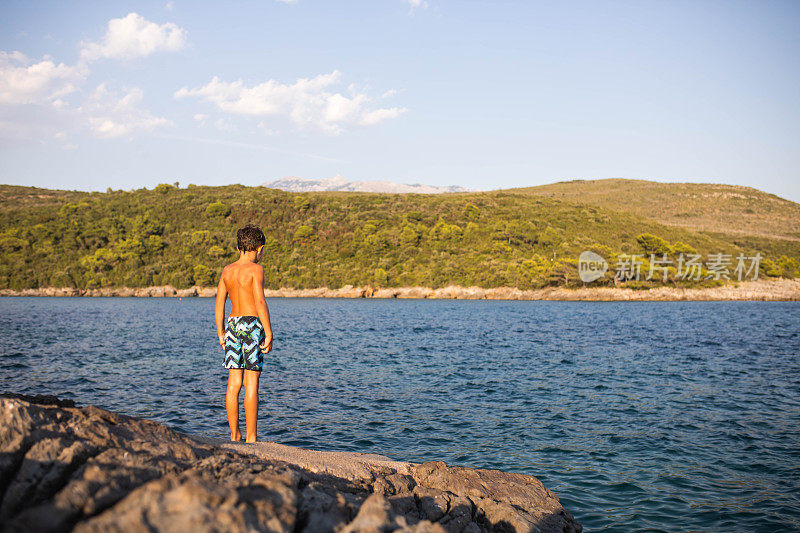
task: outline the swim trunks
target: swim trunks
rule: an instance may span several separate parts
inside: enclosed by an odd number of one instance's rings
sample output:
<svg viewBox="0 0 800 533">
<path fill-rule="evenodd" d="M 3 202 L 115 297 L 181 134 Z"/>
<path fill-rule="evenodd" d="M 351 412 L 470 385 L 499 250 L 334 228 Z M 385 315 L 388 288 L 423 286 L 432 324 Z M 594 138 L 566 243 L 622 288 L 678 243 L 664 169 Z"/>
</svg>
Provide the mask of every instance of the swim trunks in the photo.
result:
<svg viewBox="0 0 800 533">
<path fill-rule="evenodd" d="M 225 335 L 225 361 L 224 366 L 229 369 L 243 369 L 257 371 L 261 371 L 263 364 L 263 355 L 259 347 L 265 339 L 265 333 L 259 318 L 254 316 L 229 316 L 226 322 Z"/>
</svg>

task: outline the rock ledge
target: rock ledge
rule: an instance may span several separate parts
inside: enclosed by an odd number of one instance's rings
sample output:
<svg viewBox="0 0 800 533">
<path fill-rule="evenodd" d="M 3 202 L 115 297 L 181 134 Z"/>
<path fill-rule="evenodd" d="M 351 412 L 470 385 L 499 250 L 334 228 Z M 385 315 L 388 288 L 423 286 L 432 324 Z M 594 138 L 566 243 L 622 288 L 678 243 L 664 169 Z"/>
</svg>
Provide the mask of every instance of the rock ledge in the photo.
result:
<svg viewBox="0 0 800 533">
<path fill-rule="evenodd" d="M 336 289 L 324 287 L 309 289 L 281 288 L 264 290 L 266 298 L 365 298 L 388 299 L 456 299 L 586 301 L 800 301 L 800 279 L 762 279 L 757 281 L 731 282 L 715 287 L 680 288 L 669 286 L 661 286 L 643 290 L 621 287 L 586 286 L 579 288 L 551 287 L 531 290 L 524 290 L 513 287 L 501 287 L 493 288 L 450 286 L 435 288 L 419 286 L 384 288 L 344 286 Z M 0 296 L 97 297 L 215 297 L 217 288 L 196 286 L 180 290 L 168 285 L 139 288 L 118 287 L 80 290 L 73 288 L 48 287 L 22 290 L 0 289 Z"/>
<path fill-rule="evenodd" d="M 441 462 L 407 463 L 372 454 L 310 451 L 272 443 L 249 445 L 186 435 L 154 422 L 114 413 L 92 406 L 79 408 L 67 399 L 0 394 L 0 528 L 4 531 L 207 531 L 351 532 L 360 531 L 468 532 L 497 531 L 578 533 L 583 529 L 553 494 L 534 477 L 498 471 L 453 467 Z"/>
</svg>

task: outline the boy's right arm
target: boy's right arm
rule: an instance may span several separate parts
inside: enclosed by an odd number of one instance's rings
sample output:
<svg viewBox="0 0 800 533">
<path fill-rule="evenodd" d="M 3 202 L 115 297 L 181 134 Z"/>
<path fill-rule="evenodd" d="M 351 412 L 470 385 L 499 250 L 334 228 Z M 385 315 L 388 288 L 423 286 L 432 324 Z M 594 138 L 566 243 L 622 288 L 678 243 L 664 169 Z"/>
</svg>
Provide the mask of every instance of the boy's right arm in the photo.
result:
<svg viewBox="0 0 800 533">
<path fill-rule="evenodd" d="M 262 351 L 266 353 L 271 352 L 272 346 L 273 336 L 268 308 L 265 300 L 263 282 L 263 269 L 259 266 L 256 270 L 253 277 L 253 296 L 258 315 L 265 332 L 265 338 L 264 342 L 261 346 Z"/>
<path fill-rule="evenodd" d="M 220 280 L 217 288 L 215 308 L 215 321 L 220 345 L 224 348 L 225 343 L 224 322 L 224 314 L 227 295 L 227 289 L 223 280 L 223 276 L 220 274 Z"/>
</svg>

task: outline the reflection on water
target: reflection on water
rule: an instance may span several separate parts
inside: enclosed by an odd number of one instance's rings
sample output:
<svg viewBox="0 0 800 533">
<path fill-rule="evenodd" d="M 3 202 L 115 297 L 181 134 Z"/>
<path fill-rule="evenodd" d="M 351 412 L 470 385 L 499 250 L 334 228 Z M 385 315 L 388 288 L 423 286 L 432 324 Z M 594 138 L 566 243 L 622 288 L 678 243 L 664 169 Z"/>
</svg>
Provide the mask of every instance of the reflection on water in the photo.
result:
<svg viewBox="0 0 800 533">
<path fill-rule="evenodd" d="M 800 526 L 800 305 L 792 303 L 676 302 L 633 303 L 274 299 L 270 301 L 276 340 L 261 380 L 260 438 L 311 448 L 374 452 L 412 461 L 439 459 L 452 463 L 530 473 L 540 478 L 589 530 L 626 531 L 663 530 L 765 530 Z M 226 377 L 213 323 L 213 301 L 205 299 L 98 299 L 0 298 L 0 389 L 26 393 L 50 393 L 167 423 L 183 431 L 225 436 L 224 392 Z"/>
</svg>

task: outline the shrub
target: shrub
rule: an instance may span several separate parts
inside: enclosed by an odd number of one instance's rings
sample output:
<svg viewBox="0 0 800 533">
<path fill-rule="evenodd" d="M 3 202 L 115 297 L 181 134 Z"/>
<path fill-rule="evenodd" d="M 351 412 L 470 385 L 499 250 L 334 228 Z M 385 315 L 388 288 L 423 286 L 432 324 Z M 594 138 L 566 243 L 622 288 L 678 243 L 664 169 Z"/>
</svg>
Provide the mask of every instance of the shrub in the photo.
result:
<svg viewBox="0 0 800 533">
<path fill-rule="evenodd" d="M 673 253 L 673 249 L 667 241 L 657 236 L 647 233 L 638 236 L 636 239 L 639 244 L 647 254 L 657 254 L 655 255 L 669 254 Z"/>
<path fill-rule="evenodd" d="M 308 198 L 304 196 L 296 196 L 294 199 L 294 205 L 295 209 L 302 211 L 307 211 L 311 206 L 310 202 Z"/>
<path fill-rule="evenodd" d="M 800 277 L 800 264 L 797 259 L 782 255 L 778 261 L 778 265 L 781 269 L 781 277 L 792 278 Z"/>
<path fill-rule="evenodd" d="M 423 214 L 419 211 L 410 211 L 406 213 L 406 220 L 410 222 L 420 222 L 423 218 Z"/>
<path fill-rule="evenodd" d="M 562 238 L 560 233 L 555 228 L 548 226 L 538 237 L 538 242 L 543 245 L 549 247 L 557 245 L 562 242 Z"/>
<path fill-rule="evenodd" d="M 206 209 L 206 214 L 211 217 L 217 217 L 224 218 L 230 215 L 232 209 L 224 203 L 220 201 L 216 201 L 209 204 Z"/>
<path fill-rule="evenodd" d="M 400 234 L 400 240 L 403 244 L 410 245 L 415 245 L 419 243 L 421 237 L 419 232 L 413 227 L 409 225 L 405 225 Z"/>
<path fill-rule="evenodd" d="M 218 246 L 213 246 L 209 248 L 207 252 L 210 257 L 217 259 L 222 257 L 226 255 L 225 251 L 222 247 Z"/>
<path fill-rule="evenodd" d="M 23 239 L 10 235 L 2 235 L 0 238 L 0 248 L 5 252 L 12 252 L 26 248 L 29 244 L 28 240 Z"/>
<path fill-rule="evenodd" d="M 300 225 L 294 234 L 294 239 L 300 241 L 306 240 L 311 238 L 314 234 L 314 230 L 310 227 L 306 225 Z"/>
<path fill-rule="evenodd" d="M 464 210 L 466 218 L 470 221 L 477 221 L 480 215 L 480 211 L 478 207 L 471 203 L 467 203 Z"/>
<path fill-rule="evenodd" d="M 436 239 L 443 240 L 458 240 L 463 234 L 463 230 L 458 225 L 446 223 L 444 220 L 440 219 L 431 230 L 431 236 Z"/>
<path fill-rule="evenodd" d="M 697 253 L 696 249 L 689 245 L 679 241 L 672 244 L 672 251 L 674 254 L 678 254 L 682 253 L 686 255 L 691 254 L 695 254 Z"/>
<path fill-rule="evenodd" d="M 374 280 L 377 286 L 381 287 L 388 285 L 388 276 L 386 271 L 382 268 L 377 268 L 374 273 Z"/>
<path fill-rule="evenodd" d="M 202 264 L 194 266 L 193 275 L 194 285 L 207 286 L 213 285 L 214 282 L 212 270 L 208 267 Z"/>
<path fill-rule="evenodd" d="M 279 250 L 280 246 L 277 240 L 273 237 L 267 237 L 264 247 L 264 251 L 275 252 Z"/>
<path fill-rule="evenodd" d="M 152 253 L 156 253 L 161 251 L 165 247 L 162 237 L 158 235 L 151 235 L 147 237 L 146 247 L 148 252 Z"/>
</svg>

